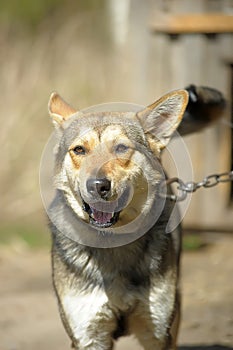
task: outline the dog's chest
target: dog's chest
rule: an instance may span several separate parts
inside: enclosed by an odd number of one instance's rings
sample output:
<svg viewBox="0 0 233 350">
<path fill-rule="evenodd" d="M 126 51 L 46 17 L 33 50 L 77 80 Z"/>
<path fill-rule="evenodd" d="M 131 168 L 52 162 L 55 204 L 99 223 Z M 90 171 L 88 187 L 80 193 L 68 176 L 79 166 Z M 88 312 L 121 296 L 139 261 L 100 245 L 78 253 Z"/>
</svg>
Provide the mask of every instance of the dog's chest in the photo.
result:
<svg viewBox="0 0 233 350">
<path fill-rule="evenodd" d="M 95 300 L 95 293 L 98 291 L 99 300 L 107 300 L 115 308 L 124 311 L 131 309 L 142 296 L 147 294 L 150 287 L 151 279 L 155 280 L 160 277 L 161 258 L 161 253 L 164 249 L 162 242 L 159 239 L 153 240 L 154 235 L 149 238 L 149 244 L 147 244 L 148 239 L 146 237 L 140 240 L 134 242 L 129 245 L 119 247 L 111 249 L 101 249 L 82 246 L 64 238 L 62 251 L 55 241 L 54 250 L 54 276 L 55 286 L 59 295 L 61 295 L 61 299 L 65 298 L 67 303 L 70 305 L 78 299 L 88 295 Z"/>
<path fill-rule="evenodd" d="M 138 300 L 145 290 L 149 288 L 150 275 L 152 265 L 154 266 L 159 263 L 154 259 L 152 260 L 148 258 L 147 254 L 141 254 L 133 252 L 126 252 L 124 248 L 112 251 L 95 251 L 97 250 L 89 251 L 85 258 L 84 252 L 82 255 L 82 259 L 76 259 L 76 271 L 81 271 L 75 275 L 77 286 L 77 290 L 82 290 L 86 293 L 92 293 L 92 291 L 98 289 L 99 292 L 103 292 L 111 304 L 115 307 L 123 311 L 125 311 L 134 306 L 136 300 Z"/>
</svg>

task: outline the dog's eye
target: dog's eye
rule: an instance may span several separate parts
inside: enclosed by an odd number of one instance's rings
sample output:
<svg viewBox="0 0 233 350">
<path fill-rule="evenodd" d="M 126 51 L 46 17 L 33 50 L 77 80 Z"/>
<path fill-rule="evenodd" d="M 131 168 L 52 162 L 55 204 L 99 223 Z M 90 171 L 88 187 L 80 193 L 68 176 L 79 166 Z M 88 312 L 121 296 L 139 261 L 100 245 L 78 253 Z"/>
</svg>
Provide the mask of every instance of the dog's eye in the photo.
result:
<svg viewBox="0 0 233 350">
<path fill-rule="evenodd" d="M 82 155 L 86 154 L 86 149 L 82 146 L 76 146 L 73 150 L 73 152 L 77 155 Z"/>
<path fill-rule="evenodd" d="M 127 145 L 123 144 L 118 144 L 115 148 L 115 152 L 118 153 L 125 153 L 129 148 Z"/>
</svg>

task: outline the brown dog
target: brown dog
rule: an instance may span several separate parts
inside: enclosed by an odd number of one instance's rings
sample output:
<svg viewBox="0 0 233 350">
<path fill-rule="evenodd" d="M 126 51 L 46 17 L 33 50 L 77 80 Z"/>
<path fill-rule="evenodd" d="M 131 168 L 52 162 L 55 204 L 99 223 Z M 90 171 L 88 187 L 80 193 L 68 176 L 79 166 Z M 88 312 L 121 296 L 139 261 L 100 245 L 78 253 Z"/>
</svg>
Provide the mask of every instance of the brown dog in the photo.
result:
<svg viewBox="0 0 233 350">
<path fill-rule="evenodd" d="M 165 201 L 157 219 L 151 226 L 151 218 L 157 215 L 158 187 L 164 175 L 159 167 L 161 151 L 167 144 L 180 123 L 188 102 L 188 92 L 192 99 L 181 127 L 182 133 L 205 126 L 212 118 L 212 108 L 214 112 L 224 104 L 221 94 L 214 90 L 202 88 L 197 95 L 193 86 L 186 91 L 180 90 L 169 93 L 153 104 L 138 112 L 106 112 L 80 113 L 71 107 L 56 93 L 52 94 L 49 104 L 49 111 L 59 135 L 56 157 L 55 176 L 56 196 L 50 208 L 50 214 L 53 243 L 52 253 L 54 286 L 57 296 L 62 320 L 76 350 L 113 350 L 113 340 L 122 335 L 134 333 L 145 350 L 160 349 L 175 349 L 179 322 L 180 299 L 179 294 L 179 260 L 181 247 L 180 226 L 171 233 L 164 233 L 172 209 L 171 202 Z M 103 248 L 98 247 L 98 239 L 102 242 L 111 240 L 114 235 L 124 236 L 124 228 L 136 221 L 139 237 L 125 245 L 121 244 Z M 209 115 L 204 121 L 195 117 L 196 109 L 192 113 L 192 108 L 201 96 L 203 102 L 199 108 L 205 108 Z M 82 245 L 82 240 L 90 236 L 97 231 L 95 246 Z M 84 237 L 79 243 L 69 234 L 72 230 Z M 201 94 L 209 92 L 209 98 L 204 101 Z M 192 101 L 195 95 L 198 99 Z M 216 106 L 210 101 L 216 102 Z"/>
</svg>

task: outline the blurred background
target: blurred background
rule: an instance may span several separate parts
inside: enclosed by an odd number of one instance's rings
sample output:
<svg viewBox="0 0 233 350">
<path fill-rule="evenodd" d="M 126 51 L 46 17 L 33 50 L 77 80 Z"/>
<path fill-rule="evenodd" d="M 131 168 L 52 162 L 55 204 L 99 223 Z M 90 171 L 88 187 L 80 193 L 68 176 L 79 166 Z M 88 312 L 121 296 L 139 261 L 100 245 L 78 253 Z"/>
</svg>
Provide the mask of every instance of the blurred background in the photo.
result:
<svg viewBox="0 0 233 350">
<path fill-rule="evenodd" d="M 232 134 L 233 112 L 232 104 L 233 80 L 233 0 L 160 0 L 156 1 L 124 0 L 42 0 L 38 1 L 24 0 L 0 0 L 0 87 L 1 125 L 0 129 L 1 159 L 0 188 L 1 207 L 0 214 L 0 241 L 3 246 L 13 246 L 16 251 L 42 246 L 49 250 L 49 236 L 46 226 L 46 219 L 40 197 L 39 180 L 39 169 L 41 156 L 44 147 L 53 129 L 47 113 L 47 105 L 50 94 L 55 90 L 74 106 L 81 109 L 96 104 L 115 101 L 128 102 L 144 105 L 152 103 L 163 94 L 173 89 L 183 88 L 191 83 L 218 88 L 228 99 L 228 107 L 222 120 L 216 125 L 197 135 L 188 136 L 185 141 L 190 153 L 195 181 L 199 181 L 206 175 L 232 170 Z M 227 183 L 208 190 L 202 188 L 193 197 L 184 221 L 185 228 L 194 232 L 196 230 L 233 232 L 233 196 L 232 183 Z M 184 164 L 183 171 L 178 175 L 186 181 L 190 180 Z M 174 169 L 168 170 L 168 174 L 174 176 Z M 18 349 L 15 344 L 7 349 Z"/>
<path fill-rule="evenodd" d="M 207 0 L 187 1 L 183 0 L 159 1 L 120 0 L 82 1 L 42 0 L 38 1 L 22 0 L 0 0 L 0 40 L 1 50 L 0 59 L 1 117 L 0 140 L 2 150 L 0 183 L 1 201 L 0 221 L 4 232 L 6 225 L 10 230 L 27 231 L 31 237 L 31 228 L 41 230 L 45 223 L 39 188 L 38 172 L 42 151 L 53 128 L 47 112 L 47 104 L 51 92 L 56 90 L 75 107 L 81 108 L 100 103 L 113 101 L 132 102 L 144 105 L 151 103 L 169 90 L 185 87 L 189 83 L 214 87 L 223 92 L 230 103 L 222 122 L 200 135 L 190 136 L 186 140 L 193 164 L 194 179 L 198 181 L 210 173 L 230 170 L 232 161 L 231 146 L 231 117 L 230 105 L 232 99 L 233 69 L 233 46 L 232 23 L 226 21 L 227 16 L 232 20 L 233 0 Z M 229 208 L 232 203 L 231 184 L 226 184 L 207 191 L 201 190 L 193 196 L 191 207 L 186 216 L 185 224 L 190 227 L 204 228 L 217 227 L 230 230 L 232 212 Z M 188 14 L 193 16 L 192 32 L 188 33 L 187 19 L 180 20 L 180 26 L 176 26 L 176 15 Z M 196 14 L 202 14 L 205 22 L 209 24 L 208 33 L 195 18 Z M 184 180 L 190 180 L 184 171 Z M 214 204 L 218 197 L 218 205 Z M 8 229 L 7 240 L 10 235 Z"/>
</svg>

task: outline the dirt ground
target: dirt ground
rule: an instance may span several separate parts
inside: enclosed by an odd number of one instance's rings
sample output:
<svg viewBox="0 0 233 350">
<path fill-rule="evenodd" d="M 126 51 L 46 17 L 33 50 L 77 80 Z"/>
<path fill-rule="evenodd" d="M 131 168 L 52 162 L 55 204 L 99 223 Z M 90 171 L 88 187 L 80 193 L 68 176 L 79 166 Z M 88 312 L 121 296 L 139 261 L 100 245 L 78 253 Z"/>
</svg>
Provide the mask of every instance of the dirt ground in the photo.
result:
<svg viewBox="0 0 233 350">
<path fill-rule="evenodd" d="M 19 244 L 11 247 L 0 247 L 0 350 L 62 350 L 69 349 L 70 342 L 64 331 L 59 318 L 56 302 L 51 285 L 49 252 L 44 250 L 34 252 Z M 180 350 L 197 350 L 201 349 L 212 350 L 220 350 L 233 349 L 233 235 L 209 233 L 204 236 L 207 246 L 195 252 L 185 252 L 182 261 L 183 271 L 182 275 L 183 295 L 183 317 L 179 340 Z M 124 338 L 116 344 L 115 350 L 142 350 L 133 338 Z"/>
</svg>

